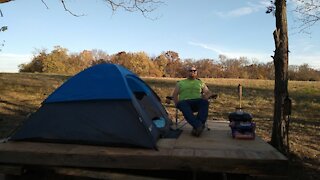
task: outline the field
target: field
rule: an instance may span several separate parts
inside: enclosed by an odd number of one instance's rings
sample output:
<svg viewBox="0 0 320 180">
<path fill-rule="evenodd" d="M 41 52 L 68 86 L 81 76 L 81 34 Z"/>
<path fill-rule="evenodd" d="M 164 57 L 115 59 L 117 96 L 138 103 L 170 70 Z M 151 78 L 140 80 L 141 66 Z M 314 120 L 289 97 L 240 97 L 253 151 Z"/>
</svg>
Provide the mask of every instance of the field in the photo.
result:
<svg viewBox="0 0 320 180">
<path fill-rule="evenodd" d="M 290 179 L 320 179 L 320 93 L 320 82 L 311 82 L 289 81 L 289 93 L 293 103 L 290 128 L 290 146 L 291 148 L 289 173 Z M 14 74 L 8 73 L 0 73 L 0 139 L 10 136 L 23 122 L 24 119 L 32 112 L 36 111 L 46 97 L 66 80 L 70 77 L 69 76 L 57 75 L 19 73 Z M 273 111 L 273 94 L 274 82 L 267 80 L 226 79 L 202 79 L 209 87 L 213 92 L 219 95 L 217 99 L 212 101 L 209 112 L 209 120 L 227 120 L 229 113 L 234 111 L 239 104 L 237 88 L 240 83 L 243 88 L 242 106 L 246 112 L 251 112 L 257 125 L 257 134 L 266 141 L 270 141 L 272 125 Z M 155 91 L 164 102 L 166 96 L 170 95 L 176 83 L 179 79 L 167 78 L 143 78 Z M 173 105 L 165 105 L 170 115 L 173 117 L 174 113 Z"/>
</svg>

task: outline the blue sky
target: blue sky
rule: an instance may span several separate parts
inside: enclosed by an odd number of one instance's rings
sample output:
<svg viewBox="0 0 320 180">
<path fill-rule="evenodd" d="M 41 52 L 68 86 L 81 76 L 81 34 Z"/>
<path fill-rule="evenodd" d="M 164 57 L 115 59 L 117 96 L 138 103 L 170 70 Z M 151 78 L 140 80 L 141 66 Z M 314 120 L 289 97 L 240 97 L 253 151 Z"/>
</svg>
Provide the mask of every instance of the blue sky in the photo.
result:
<svg viewBox="0 0 320 180">
<path fill-rule="evenodd" d="M 139 13 L 132 13 L 120 10 L 113 13 L 103 0 L 67 0 L 66 5 L 73 13 L 85 15 L 80 17 L 74 17 L 64 10 L 60 0 L 45 0 L 49 9 L 39 0 L 26 1 L 22 0 L 16 0 L 9 3 L 1 4 L 0 8 L 3 14 L 0 18 L 0 25 L 8 25 L 8 30 L 0 33 L 0 40 L 6 42 L 0 53 L 0 72 L 17 72 L 19 64 L 29 62 L 36 49 L 46 49 L 50 52 L 54 46 L 59 45 L 68 49 L 70 53 L 78 53 L 83 50 L 101 49 L 111 55 L 121 51 L 132 52 L 145 51 L 150 57 L 159 55 L 164 51 L 170 50 L 178 52 L 181 59 L 190 58 L 195 59 L 208 58 L 218 60 L 219 54 L 223 54 L 230 58 L 248 57 L 251 61 L 270 62 L 274 49 L 274 42 L 272 33 L 275 28 L 275 18 L 269 14 L 265 14 L 266 7 L 269 0 L 225 0 L 221 1 L 205 0 L 163 0 L 163 4 L 147 16 L 156 20 L 146 18 Z M 289 0 L 288 7 L 289 43 L 290 52 L 289 57 L 289 65 L 300 65 L 307 62 L 313 68 L 320 69 L 320 35 L 315 32 L 320 32 L 320 27 L 318 23 L 310 29 L 311 35 L 300 33 L 294 27 L 299 26 L 293 19 L 296 15 L 291 12 L 293 3 Z"/>
</svg>

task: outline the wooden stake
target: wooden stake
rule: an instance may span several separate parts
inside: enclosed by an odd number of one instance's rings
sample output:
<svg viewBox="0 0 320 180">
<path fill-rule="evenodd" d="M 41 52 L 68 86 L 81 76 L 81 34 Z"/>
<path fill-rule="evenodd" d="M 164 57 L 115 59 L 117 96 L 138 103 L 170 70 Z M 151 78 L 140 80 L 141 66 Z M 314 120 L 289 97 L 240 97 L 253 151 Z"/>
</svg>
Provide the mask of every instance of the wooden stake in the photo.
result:
<svg viewBox="0 0 320 180">
<path fill-rule="evenodd" d="M 241 103 L 242 97 L 242 87 L 240 83 L 238 86 L 238 90 L 239 104 L 239 109 L 243 108 L 242 107 L 241 105 L 242 101 Z"/>
</svg>

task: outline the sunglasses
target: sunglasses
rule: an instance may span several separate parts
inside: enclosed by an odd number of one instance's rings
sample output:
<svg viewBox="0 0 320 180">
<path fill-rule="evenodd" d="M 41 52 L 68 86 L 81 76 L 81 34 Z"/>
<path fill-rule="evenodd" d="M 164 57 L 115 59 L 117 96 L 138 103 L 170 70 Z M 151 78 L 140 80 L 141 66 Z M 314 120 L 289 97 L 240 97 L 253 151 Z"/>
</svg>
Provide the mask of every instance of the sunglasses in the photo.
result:
<svg viewBox="0 0 320 180">
<path fill-rule="evenodd" d="M 189 72 L 196 72 L 198 70 L 189 70 Z"/>
</svg>

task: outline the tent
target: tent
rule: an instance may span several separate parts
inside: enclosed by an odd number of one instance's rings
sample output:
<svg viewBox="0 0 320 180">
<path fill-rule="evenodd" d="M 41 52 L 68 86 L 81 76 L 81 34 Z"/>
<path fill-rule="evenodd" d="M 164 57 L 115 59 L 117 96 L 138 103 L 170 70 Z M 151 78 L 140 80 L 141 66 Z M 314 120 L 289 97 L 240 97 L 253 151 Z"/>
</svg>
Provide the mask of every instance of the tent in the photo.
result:
<svg viewBox="0 0 320 180">
<path fill-rule="evenodd" d="M 27 119 L 23 125 L 11 138 L 11 140 L 18 141 L 35 141 L 84 144 L 112 146 L 132 146 L 156 149 L 156 143 L 158 139 L 170 130 L 170 121 L 167 113 L 162 105 L 158 96 L 147 84 L 136 75 L 127 69 L 119 65 L 111 64 L 100 64 L 91 67 L 81 72 L 69 79 L 44 100 L 40 108 Z M 162 120 L 161 127 L 157 126 L 154 120 Z"/>
</svg>

